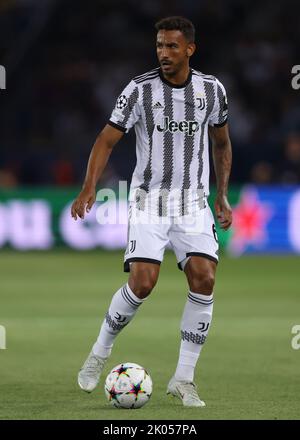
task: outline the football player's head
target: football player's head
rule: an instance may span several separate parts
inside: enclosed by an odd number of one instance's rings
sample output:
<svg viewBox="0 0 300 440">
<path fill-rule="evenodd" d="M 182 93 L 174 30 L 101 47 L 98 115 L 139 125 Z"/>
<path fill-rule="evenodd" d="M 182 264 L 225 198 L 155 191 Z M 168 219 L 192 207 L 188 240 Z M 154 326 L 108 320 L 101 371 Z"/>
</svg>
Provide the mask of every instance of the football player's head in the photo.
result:
<svg viewBox="0 0 300 440">
<path fill-rule="evenodd" d="M 156 23 L 155 27 L 157 31 L 157 40 L 156 42 L 157 54 L 163 73 L 167 76 L 173 76 L 189 63 L 189 59 L 193 54 L 196 48 L 195 43 L 195 27 L 191 21 L 183 17 L 174 16 L 165 18 Z"/>
</svg>

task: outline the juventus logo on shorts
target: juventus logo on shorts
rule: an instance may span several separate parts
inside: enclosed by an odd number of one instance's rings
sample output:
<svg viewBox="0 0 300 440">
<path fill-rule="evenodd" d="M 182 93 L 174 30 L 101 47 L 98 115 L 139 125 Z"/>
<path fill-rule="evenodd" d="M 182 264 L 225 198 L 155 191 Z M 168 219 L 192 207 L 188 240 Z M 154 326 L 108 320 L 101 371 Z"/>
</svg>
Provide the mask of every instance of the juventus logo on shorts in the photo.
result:
<svg viewBox="0 0 300 440">
<path fill-rule="evenodd" d="M 131 253 L 135 251 L 136 247 L 136 240 L 131 240 L 130 243 L 130 247 L 129 252 Z"/>
<path fill-rule="evenodd" d="M 199 102 L 199 104 L 198 109 L 203 110 L 205 107 L 205 99 L 203 98 L 196 98 Z"/>
<path fill-rule="evenodd" d="M 214 237 L 215 240 L 218 244 L 218 238 L 216 228 L 214 223 L 212 226 L 212 230 Z"/>
</svg>

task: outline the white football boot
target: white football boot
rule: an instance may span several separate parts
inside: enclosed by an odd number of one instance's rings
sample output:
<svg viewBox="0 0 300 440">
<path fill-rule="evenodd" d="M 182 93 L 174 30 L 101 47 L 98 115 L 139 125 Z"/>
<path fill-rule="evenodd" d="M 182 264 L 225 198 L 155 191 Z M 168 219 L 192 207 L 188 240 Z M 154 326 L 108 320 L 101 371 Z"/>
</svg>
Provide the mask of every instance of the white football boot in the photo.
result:
<svg viewBox="0 0 300 440">
<path fill-rule="evenodd" d="M 81 389 L 89 393 L 93 391 L 97 387 L 99 380 L 107 358 L 102 358 L 96 355 L 91 351 L 89 355 L 84 364 L 80 370 L 78 374 L 78 383 Z"/>
<path fill-rule="evenodd" d="M 189 407 L 206 407 L 205 402 L 200 399 L 197 392 L 197 388 L 194 382 L 177 381 L 173 376 L 168 385 L 167 390 L 167 394 L 170 394 L 182 400 L 184 406 Z"/>
</svg>

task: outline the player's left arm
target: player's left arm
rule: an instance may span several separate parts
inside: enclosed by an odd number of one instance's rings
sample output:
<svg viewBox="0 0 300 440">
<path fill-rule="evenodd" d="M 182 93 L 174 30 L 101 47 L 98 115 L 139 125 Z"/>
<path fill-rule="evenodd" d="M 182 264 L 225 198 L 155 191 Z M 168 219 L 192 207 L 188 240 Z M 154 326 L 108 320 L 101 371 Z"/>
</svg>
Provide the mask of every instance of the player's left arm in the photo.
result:
<svg viewBox="0 0 300 440">
<path fill-rule="evenodd" d="M 217 218 L 221 228 L 225 230 L 228 230 L 232 223 L 232 210 L 227 198 L 228 190 L 228 186 L 232 161 L 232 151 L 228 128 L 228 123 L 220 127 L 214 126 L 209 126 L 209 133 L 212 143 L 213 160 L 216 177 L 217 189 L 217 193 L 215 201 L 215 210 Z"/>
</svg>

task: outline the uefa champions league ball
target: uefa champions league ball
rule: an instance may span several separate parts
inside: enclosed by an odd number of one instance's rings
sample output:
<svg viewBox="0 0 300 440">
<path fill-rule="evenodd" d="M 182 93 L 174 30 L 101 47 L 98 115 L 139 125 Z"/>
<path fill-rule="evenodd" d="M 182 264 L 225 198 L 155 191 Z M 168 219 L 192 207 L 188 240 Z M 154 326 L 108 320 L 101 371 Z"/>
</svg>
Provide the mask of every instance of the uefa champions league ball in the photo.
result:
<svg viewBox="0 0 300 440">
<path fill-rule="evenodd" d="M 135 409 L 140 408 L 148 402 L 151 396 L 153 386 L 151 377 L 143 367 L 134 363 L 124 363 L 118 365 L 110 371 L 106 379 L 104 388 L 106 396 L 111 405 L 117 408 Z"/>
</svg>

